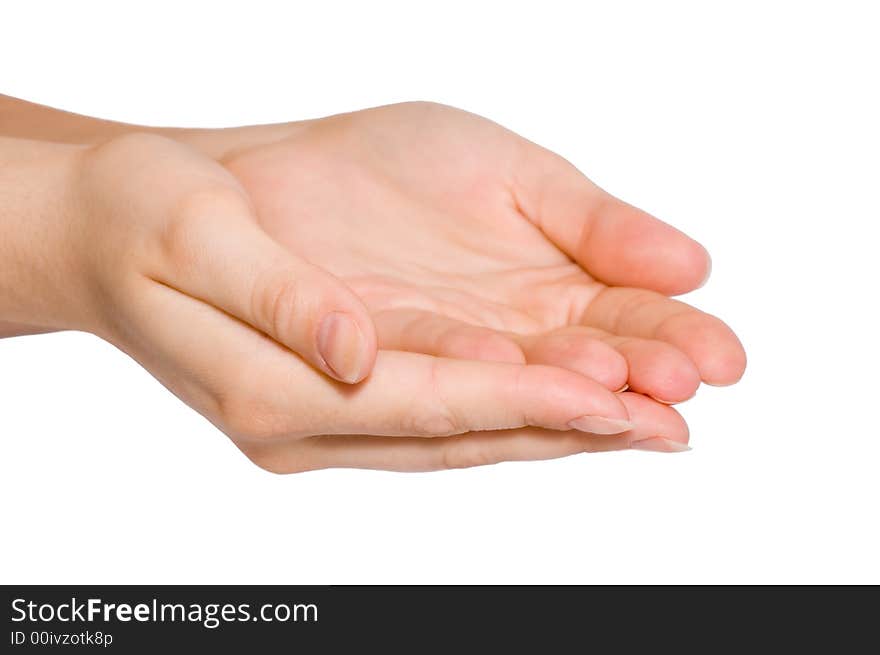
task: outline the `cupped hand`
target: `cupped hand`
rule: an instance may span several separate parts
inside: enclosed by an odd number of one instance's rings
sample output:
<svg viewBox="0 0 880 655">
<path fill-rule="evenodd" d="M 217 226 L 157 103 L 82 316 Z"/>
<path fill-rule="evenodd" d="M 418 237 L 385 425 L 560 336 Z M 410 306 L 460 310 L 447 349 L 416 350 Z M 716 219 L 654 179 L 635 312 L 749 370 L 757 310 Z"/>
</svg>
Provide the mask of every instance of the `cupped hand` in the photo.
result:
<svg viewBox="0 0 880 655">
<path fill-rule="evenodd" d="M 176 394 L 227 433 L 252 460 L 269 470 L 289 472 L 334 466 L 350 466 L 418 470 L 603 447 L 600 435 L 623 434 L 624 441 L 645 436 L 629 418 L 630 400 L 577 373 L 556 367 L 507 362 L 469 361 L 410 352 L 376 351 L 372 322 L 361 300 L 336 277 L 282 247 L 259 226 L 250 200 L 234 176 L 215 161 L 175 141 L 154 135 L 129 134 L 79 152 L 73 164 L 64 225 L 71 286 L 66 295 L 78 318 L 63 326 L 91 330 L 130 354 Z M 480 441 L 523 442 L 523 447 L 501 456 Z"/>
<path fill-rule="evenodd" d="M 584 374 L 615 390 L 625 387 L 668 404 L 692 397 L 701 381 L 720 386 L 738 381 L 745 367 L 745 354 L 735 334 L 720 320 L 668 297 L 695 289 L 706 280 L 711 265 L 705 249 L 682 233 L 599 189 L 562 158 L 478 116 L 432 103 L 405 103 L 291 125 L 287 137 L 232 151 L 223 161 L 250 193 L 262 226 L 288 250 L 338 275 L 367 303 L 376 325 L 380 348 L 478 360 L 551 365 Z"/>
</svg>

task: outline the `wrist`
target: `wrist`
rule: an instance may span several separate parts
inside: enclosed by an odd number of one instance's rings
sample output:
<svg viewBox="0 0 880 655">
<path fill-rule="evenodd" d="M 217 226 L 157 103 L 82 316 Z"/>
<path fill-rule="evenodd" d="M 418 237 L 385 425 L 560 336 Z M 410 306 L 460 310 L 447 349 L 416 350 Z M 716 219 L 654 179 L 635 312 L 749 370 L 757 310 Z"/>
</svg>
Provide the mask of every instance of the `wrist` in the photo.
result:
<svg viewBox="0 0 880 655">
<path fill-rule="evenodd" d="M 17 327 L 15 333 L 26 333 L 25 326 L 35 326 L 31 332 L 65 329 L 89 329 L 89 322 L 83 311 L 82 302 L 86 277 L 82 273 L 77 234 L 77 204 L 72 200 L 78 159 L 83 147 L 0 137 L 0 259 L 0 324 Z"/>
</svg>

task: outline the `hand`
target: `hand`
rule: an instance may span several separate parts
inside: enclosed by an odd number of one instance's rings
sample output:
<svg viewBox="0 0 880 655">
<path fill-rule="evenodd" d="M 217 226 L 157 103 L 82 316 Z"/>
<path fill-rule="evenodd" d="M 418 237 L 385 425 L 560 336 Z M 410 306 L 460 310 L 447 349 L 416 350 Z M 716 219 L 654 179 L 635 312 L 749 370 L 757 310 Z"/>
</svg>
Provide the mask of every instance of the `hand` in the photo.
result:
<svg viewBox="0 0 880 655">
<path fill-rule="evenodd" d="M 684 401 L 694 394 L 701 380 L 718 386 L 735 382 L 743 373 L 746 358 L 737 337 L 719 320 L 666 296 L 694 290 L 709 274 L 706 250 L 683 234 L 598 189 L 565 160 L 481 118 L 440 105 L 408 103 L 290 125 L 286 137 L 235 149 L 224 162 L 250 193 L 262 226 L 290 251 L 339 275 L 367 303 L 376 325 L 380 348 L 475 360 L 548 365 L 572 370 L 616 390 L 624 386 L 666 404 Z M 638 399 L 638 409 L 677 427 L 667 436 L 658 424 L 652 432 L 681 444 L 687 433 L 674 411 Z M 633 415 L 629 415 L 651 433 L 647 418 Z M 628 446 L 628 439 L 615 439 L 615 446 Z"/>
<path fill-rule="evenodd" d="M 367 294 L 373 309 L 394 306 L 400 298 L 402 308 L 414 297 L 417 310 L 421 302 L 436 303 L 436 315 L 416 316 L 434 337 L 411 341 L 409 345 L 399 343 L 411 336 L 395 326 L 395 318 L 412 318 L 389 312 L 380 320 L 382 342 L 392 347 L 421 349 L 461 357 L 503 361 L 499 363 L 451 360 L 401 352 L 380 352 L 373 376 L 356 389 L 331 382 L 307 367 L 287 348 L 260 333 L 272 332 L 265 325 L 239 315 L 237 321 L 225 313 L 206 309 L 211 303 L 192 302 L 193 290 L 169 296 L 166 311 L 157 293 L 144 307 L 158 314 L 170 310 L 180 324 L 161 325 L 155 334 L 147 334 L 151 325 L 148 315 L 139 330 L 136 313 L 127 320 L 115 320 L 125 312 L 106 311 L 92 312 L 114 320 L 107 321 L 102 334 L 143 362 L 175 392 L 232 435 L 237 444 L 257 463 L 274 471 L 294 471 L 331 466 L 351 466 L 419 470 L 480 464 L 512 459 L 532 459 L 561 456 L 578 452 L 634 447 L 658 450 L 686 449 L 687 427 L 675 411 L 633 392 L 619 394 L 609 403 L 607 392 L 582 376 L 554 367 L 513 364 L 527 357 L 530 362 L 543 361 L 594 375 L 609 388 L 616 388 L 617 380 L 627 379 L 641 391 L 664 387 L 664 380 L 657 380 L 665 356 L 667 363 L 677 363 L 666 382 L 669 387 L 681 383 L 682 355 L 657 343 L 643 344 L 641 340 L 604 335 L 594 331 L 587 336 L 602 338 L 590 341 L 576 325 L 572 333 L 534 331 L 534 325 L 545 322 L 544 314 L 555 314 L 572 301 L 589 295 L 576 290 L 592 281 L 545 242 L 538 229 L 521 227 L 529 222 L 516 212 L 520 243 L 545 244 L 534 249 L 539 253 L 554 253 L 554 264 L 534 264 L 535 258 L 524 258 L 525 268 L 547 268 L 544 280 L 541 270 L 526 271 L 525 280 L 534 288 L 546 287 L 533 305 L 539 309 L 537 318 L 513 306 L 513 313 L 491 301 L 482 303 L 483 319 L 473 316 L 480 304 L 480 288 L 495 279 L 514 278 L 515 266 L 502 241 L 490 242 L 490 256 L 479 256 L 480 242 L 474 252 L 467 252 L 480 233 L 466 220 L 452 224 L 477 236 L 471 243 L 459 243 L 459 234 L 454 235 L 452 252 L 465 250 L 463 257 L 490 269 L 474 276 L 477 300 L 468 313 L 466 303 L 460 310 L 454 307 L 463 294 L 457 294 L 453 303 L 442 300 L 446 290 L 456 296 L 454 285 L 447 289 L 434 289 L 420 300 L 407 279 L 417 280 L 420 272 L 430 273 L 432 268 L 418 258 L 402 258 L 400 248 L 393 249 L 387 261 L 391 276 L 384 280 L 361 275 L 368 293 L 372 282 L 388 282 L 391 293 Z M 588 216 L 578 215 L 567 226 L 598 225 L 604 228 L 590 230 L 603 238 L 582 238 L 573 257 L 585 267 L 587 259 L 605 280 L 622 284 L 645 284 L 666 293 L 693 287 L 694 271 L 707 265 L 703 250 L 677 232 L 608 197 L 590 185 L 565 162 L 486 121 L 446 108 L 418 103 L 300 124 L 215 131 L 168 131 L 169 135 L 191 143 L 211 154 L 225 154 L 224 160 L 256 189 L 264 224 L 283 236 L 296 212 L 278 211 L 289 199 L 288 190 L 295 189 L 297 180 L 316 195 L 305 194 L 301 217 L 308 218 L 317 205 L 337 206 L 353 199 L 339 193 L 333 182 L 310 186 L 303 163 L 320 163 L 329 167 L 330 180 L 338 179 L 348 161 L 331 151 L 320 152 L 322 137 L 332 149 L 341 145 L 370 148 L 370 139 L 378 137 L 393 146 L 396 139 L 386 139 L 399 129 L 394 120 L 394 113 L 416 112 L 412 117 L 431 115 L 428 124 L 438 128 L 447 123 L 449 144 L 483 134 L 500 136 L 487 150 L 498 149 L 503 155 L 498 162 L 519 163 L 522 174 L 548 166 L 538 177 L 538 192 L 562 185 L 555 194 L 525 216 L 541 217 L 540 206 L 547 205 L 557 217 L 557 209 L 584 204 L 593 209 Z M 163 240 L 171 252 L 188 261 L 193 251 L 212 250 L 210 236 L 225 235 L 228 221 L 216 223 L 205 219 L 205 205 L 224 210 L 207 212 L 210 216 L 241 213 L 241 198 L 219 184 L 207 190 L 198 186 L 181 194 L 181 206 L 190 210 L 170 212 L 180 219 L 171 222 L 184 228 L 170 230 L 176 237 Z M 737 341 L 721 322 L 689 310 L 670 322 L 678 324 L 675 329 L 664 330 L 663 339 L 673 341 L 689 332 L 709 342 L 716 336 L 716 344 L 695 342 L 695 348 L 682 348 L 706 380 L 723 383 L 740 375 L 744 359 Z M 113 139 L 109 147 L 96 149 L 104 155 L 90 158 L 117 172 L 118 182 L 107 187 L 97 182 L 89 195 L 85 194 L 86 203 L 112 197 L 115 190 L 126 188 L 136 195 L 140 185 L 118 183 L 144 169 L 151 175 L 150 166 L 136 165 L 133 171 L 126 162 L 138 152 L 148 161 L 158 155 L 163 161 L 168 184 L 157 184 L 155 179 L 147 179 L 145 185 L 154 188 L 172 187 L 182 177 L 168 142 L 136 136 Z M 12 334 L 75 326 L 46 315 L 4 313 L 7 329 Z M 91 134 L 87 141 L 127 134 L 135 128 L 64 115 L 65 120 L 79 125 L 78 133 Z M 412 189 L 417 206 L 448 206 L 442 196 L 446 186 L 417 175 L 410 181 L 405 174 L 401 182 L 431 182 Z M 62 126 L 52 140 L 76 142 L 66 132 L 63 121 L 42 122 L 30 120 L 44 112 L 51 120 L 59 117 L 55 111 L 30 107 L 24 113 L 29 120 L 12 122 L 15 130 L 31 127 L 39 132 L 56 123 Z M 450 198 L 472 196 L 479 200 L 491 195 L 474 188 L 473 171 L 480 169 L 464 147 L 466 173 L 463 187 L 451 189 Z M 481 323 L 503 328 L 509 323 L 496 317 L 517 316 L 532 326 L 520 332 L 499 329 L 494 333 L 443 320 L 447 318 L 462 318 L 479 327 Z M 572 236 L 566 236 L 566 222 L 541 218 L 543 230 L 561 244 L 564 252 L 571 252 Z M 636 256 L 652 240 L 674 264 L 666 271 L 655 266 L 664 257 Z M 521 198 L 513 193 L 520 185 L 503 187 L 499 196 L 518 203 L 522 210 L 531 196 Z M 315 249 L 312 254 L 344 271 L 348 263 L 337 256 L 324 257 Z M 144 200 L 132 198 L 133 202 L 121 201 L 117 216 L 128 217 L 130 209 Z M 441 440 L 398 436 L 388 439 L 372 435 L 454 435 Z M 564 269 L 567 265 L 572 271 L 572 280 L 553 279 L 553 268 Z M 381 164 L 382 156 L 376 161 L 357 162 L 348 168 L 355 180 L 365 177 L 356 173 L 357 166 Z M 625 428 L 624 414 L 630 417 L 632 429 L 614 436 L 594 436 L 600 432 L 613 433 Z M 398 134 L 402 153 L 408 149 L 419 158 L 405 134 Z M 582 420 L 570 419 L 577 407 L 588 407 L 589 411 Z M 467 279 L 453 271 L 446 277 L 466 287 Z M 553 288 L 573 294 L 552 303 Z M 374 243 L 363 252 L 373 256 L 386 253 Z M 369 118 L 361 123 L 377 125 L 359 134 L 358 117 Z M 490 171 L 485 181 L 491 181 L 492 176 L 510 182 L 510 168 L 506 176 Z M 412 137 L 420 137 L 417 121 L 409 123 Z M 370 175 L 365 176 L 366 199 L 370 199 Z M 382 262 L 373 262 L 366 271 L 382 270 Z M 347 238 L 345 222 L 332 222 Z M 614 255 L 633 267 L 615 266 Z M 637 321 L 619 331 L 624 334 L 640 325 Z M 100 308 L 112 294 L 98 295 Z M 559 430 L 575 426 L 592 433 Z M 238 245 L 225 251 L 235 256 L 241 251 Z M 183 291 L 172 284 L 163 287 L 164 291 Z M 475 222 L 485 233 L 484 215 Z M 528 158 L 511 157 L 511 153 L 527 152 Z M 507 294 L 523 301 L 526 292 Z M 351 262 L 369 262 L 369 258 L 351 257 Z M 447 119 L 452 115 L 465 123 L 457 125 Z M 615 240 L 630 247 L 614 250 Z M 696 318 L 688 331 L 680 325 Z M 275 273 L 264 273 L 260 279 L 275 278 Z M 376 218 L 374 212 L 363 212 L 366 219 Z M 363 403 L 351 402 L 351 397 L 362 397 Z M 300 150 L 302 143 L 312 144 L 310 149 Z M 89 307 L 89 302 L 74 302 L 80 307 Z M 393 220 L 385 225 L 397 232 Z M 63 289 L 61 284 L 47 284 L 51 288 Z M 645 293 L 639 300 L 655 300 Z M 303 244 L 287 243 L 294 250 Z M 634 235 L 634 228 L 641 229 L 642 235 Z M 381 113 L 392 115 L 379 121 Z M 350 278 L 358 285 L 357 273 Z M 418 234 L 410 230 L 418 245 Z M 126 323 L 134 327 L 126 334 Z M 523 184 L 521 189 L 529 191 L 529 184 Z M 468 123 L 477 130 L 465 130 Z M 273 212 L 273 191 L 277 202 Z M 510 348 L 514 343 L 522 354 Z M 291 146 L 296 154 L 290 161 Z M 91 272 L 89 279 L 101 278 Z M 217 174 L 216 168 L 205 180 Z M 201 310 L 189 316 L 196 306 Z M 551 428 L 518 427 L 529 425 Z M 50 306 L 62 307 L 62 301 Z M 380 174 L 384 167 L 374 167 Z M 277 272 L 275 265 L 266 268 Z"/>
<path fill-rule="evenodd" d="M 356 386 L 344 383 L 363 379 L 375 359 L 375 335 L 362 302 L 336 278 L 283 249 L 258 226 L 247 197 L 231 174 L 216 162 L 175 141 L 154 135 L 129 134 L 90 148 L 60 147 L 65 157 L 54 156 L 58 146 L 39 144 L 26 166 L 0 167 L 4 189 L 23 188 L 18 200 L 37 196 L 41 180 L 58 193 L 29 210 L 8 205 L 23 226 L 4 224 L 3 263 L 14 262 L 0 283 L 0 317 L 9 323 L 90 330 L 129 353 L 177 395 L 225 431 L 248 456 L 267 469 L 286 472 L 338 465 L 411 469 L 461 465 L 473 461 L 472 449 L 501 430 L 513 430 L 527 446 L 538 428 L 550 429 L 568 449 L 591 438 L 588 434 L 612 434 L 630 430 L 626 402 L 597 383 L 572 372 L 545 366 L 463 361 L 412 353 L 381 352 L 372 375 Z M 423 438 L 474 432 L 463 447 L 455 440 Z M 336 321 L 324 340 L 327 316 Z M 29 289 L 6 281 L 29 280 Z M 8 139 L 0 158 L 15 147 Z M 352 325 L 338 321 L 345 314 Z"/>
</svg>

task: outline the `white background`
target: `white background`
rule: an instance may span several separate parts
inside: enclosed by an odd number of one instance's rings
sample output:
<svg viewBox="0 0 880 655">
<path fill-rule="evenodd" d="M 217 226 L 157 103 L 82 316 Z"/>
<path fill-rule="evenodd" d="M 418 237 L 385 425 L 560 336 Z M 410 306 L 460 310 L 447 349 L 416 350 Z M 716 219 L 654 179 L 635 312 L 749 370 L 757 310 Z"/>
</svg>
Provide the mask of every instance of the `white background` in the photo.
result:
<svg viewBox="0 0 880 655">
<path fill-rule="evenodd" d="M 702 240 L 714 257 L 714 277 L 688 300 L 727 319 L 748 347 L 750 365 L 740 386 L 703 389 L 681 408 L 692 429 L 692 452 L 680 455 L 625 452 L 430 474 L 405 474 L 336 470 L 280 478 L 253 467 L 224 436 L 172 396 L 126 356 L 89 335 L 72 333 L 0 340 L 0 580 L 5 583 L 151 583 L 576 582 L 613 583 L 880 582 L 878 379 L 877 263 L 880 165 L 880 24 L 870 2 L 602 3 L 437 3 L 327 2 L 289 3 L 4 3 L 0 12 L 0 92 L 89 114 L 141 123 L 214 126 L 299 119 L 409 99 L 436 100 L 486 115 L 571 159 L 599 184 Z"/>
</svg>

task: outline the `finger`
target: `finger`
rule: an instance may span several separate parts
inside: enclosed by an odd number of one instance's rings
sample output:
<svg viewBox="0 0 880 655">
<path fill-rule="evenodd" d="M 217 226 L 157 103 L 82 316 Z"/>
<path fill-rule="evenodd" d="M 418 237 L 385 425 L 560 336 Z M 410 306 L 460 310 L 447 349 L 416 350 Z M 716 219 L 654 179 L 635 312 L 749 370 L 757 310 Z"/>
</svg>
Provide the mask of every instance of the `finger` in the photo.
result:
<svg viewBox="0 0 880 655">
<path fill-rule="evenodd" d="M 476 432 L 434 439 L 376 437 L 372 436 L 321 436 L 299 441 L 289 440 L 271 447 L 259 446 L 246 450 L 246 454 L 261 466 L 277 473 L 290 473 L 331 467 L 376 469 L 399 471 L 429 471 L 470 467 L 503 462 L 552 459 L 587 452 L 619 450 L 631 448 L 664 452 L 679 452 L 688 449 L 688 431 L 686 423 L 673 409 L 634 393 L 621 394 L 630 411 L 634 426 L 632 430 L 619 436 L 601 436 L 572 431 L 562 432 L 536 428 Z"/>
<path fill-rule="evenodd" d="M 627 367 L 625 358 L 612 347 L 591 336 L 591 328 L 576 327 L 539 335 L 521 335 L 501 332 L 481 326 L 477 326 L 426 311 L 406 309 L 384 311 L 373 315 L 380 347 L 384 349 L 403 350 L 453 358 L 520 363 L 542 364 L 571 370 L 591 378 L 613 391 L 620 390 L 627 382 Z M 602 332 L 603 338 L 611 336 Z"/>
<path fill-rule="evenodd" d="M 699 244 L 671 226 L 616 198 L 599 188 L 562 157 L 533 144 L 528 144 L 515 177 L 514 192 L 519 209 L 561 249 L 591 274 L 609 285 L 641 287 L 669 295 L 685 293 L 702 285 L 711 270 L 707 251 Z"/>
<path fill-rule="evenodd" d="M 692 360 L 704 382 L 715 385 L 732 384 L 742 377 L 746 364 L 746 355 L 739 340 L 730 328 L 719 319 L 683 303 L 643 289 L 607 288 L 599 293 L 588 306 L 582 318 L 583 322 L 617 335 L 638 337 L 663 341 L 677 348 Z"/>
<path fill-rule="evenodd" d="M 555 331 L 548 336 L 553 339 L 565 338 L 578 343 L 582 342 L 597 343 L 612 350 L 623 362 L 624 381 L 630 390 L 649 396 L 665 404 L 682 402 L 694 396 L 700 383 L 699 371 L 690 359 L 678 349 L 662 341 L 629 337 L 621 337 L 596 328 L 581 326 L 569 326 Z M 566 360 L 564 352 L 556 358 L 539 361 L 546 364 L 566 366 L 595 378 L 595 371 L 589 372 L 593 362 L 586 362 L 581 366 L 576 355 Z M 530 363 L 540 363 L 530 358 Z M 620 378 L 614 377 L 615 385 Z M 619 389 L 622 383 L 616 387 L 606 386 Z"/>
<path fill-rule="evenodd" d="M 701 382 L 699 372 L 687 356 L 665 342 L 618 336 L 590 327 L 570 326 L 544 334 L 522 335 L 503 333 L 487 328 L 472 325 L 428 312 L 407 309 L 386 311 L 374 315 L 380 347 L 451 357 L 492 361 L 523 361 L 523 353 L 528 363 L 554 366 L 571 370 L 591 378 L 614 392 L 626 386 L 668 404 L 682 402 L 693 396 Z"/>
<path fill-rule="evenodd" d="M 155 276 L 163 283 L 210 303 L 239 318 L 302 356 L 314 366 L 336 379 L 348 383 L 357 383 L 367 376 L 375 360 L 376 338 L 372 322 L 363 303 L 343 282 L 324 270 L 286 251 L 258 227 L 245 197 L 237 192 L 214 193 L 191 196 L 180 210 L 178 219 L 165 235 L 166 267 Z"/>
<path fill-rule="evenodd" d="M 688 450 L 689 432 L 687 424 L 678 412 L 669 406 L 637 393 L 629 391 L 619 395 L 627 409 L 636 417 L 633 421 L 634 429 L 624 435 L 632 449 L 666 452 L 680 452 Z"/>
<path fill-rule="evenodd" d="M 528 335 L 517 335 L 515 338 L 525 354 L 528 363 L 555 366 L 574 371 L 593 379 L 612 391 L 618 391 L 626 386 L 628 377 L 627 363 L 624 357 L 612 346 L 595 337 L 590 328 L 569 327 L 542 334 Z"/>
<path fill-rule="evenodd" d="M 550 367 L 448 359 L 413 353 L 381 351 L 372 374 L 358 386 L 342 385 L 314 372 L 298 356 L 241 322 L 200 301 L 162 285 L 154 284 L 139 294 L 138 314 L 133 350 L 138 351 L 150 370 L 231 436 L 244 440 L 270 442 L 283 437 L 303 437 L 318 434 L 361 434 L 434 437 L 479 430 L 504 429 L 534 425 L 558 430 L 577 429 L 606 434 L 619 433 L 631 428 L 623 401 L 600 384 L 570 371 Z"/>
<path fill-rule="evenodd" d="M 401 436 L 443 436 L 477 430 L 514 428 L 529 425 L 561 430 L 573 428 L 604 434 L 619 433 L 629 428 L 628 417 L 621 401 L 611 392 L 598 383 L 575 373 L 552 367 L 439 358 L 421 354 L 390 351 L 380 351 L 373 373 L 367 381 L 355 390 L 336 389 L 310 399 L 311 404 L 321 409 L 321 422 L 309 427 L 312 434 L 329 431 L 334 434 L 367 434 Z M 302 397 L 303 390 L 297 390 L 298 397 Z"/>
<path fill-rule="evenodd" d="M 609 335 L 605 338 L 606 343 L 613 344 L 626 361 L 628 366 L 628 388 L 637 393 L 647 395 L 665 404 L 671 404 L 683 402 L 694 396 L 700 384 L 700 375 L 696 367 L 688 357 L 676 348 L 661 341 Z"/>
<path fill-rule="evenodd" d="M 376 329 L 379 346 L 385 350 L 399 350 L 452 358 L 525 364 L 525 357 L 519 346 L 509 337 L 492 329 L 467 323 L 431 312 L 413 309 L 391 309 L 374 314 L 372 318 Z"/>
</svg>

